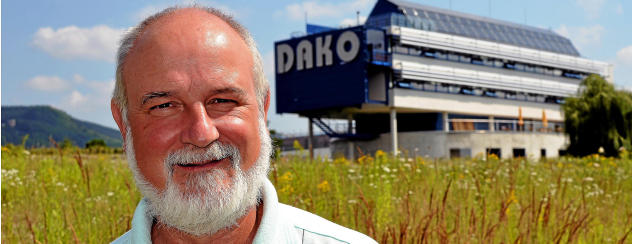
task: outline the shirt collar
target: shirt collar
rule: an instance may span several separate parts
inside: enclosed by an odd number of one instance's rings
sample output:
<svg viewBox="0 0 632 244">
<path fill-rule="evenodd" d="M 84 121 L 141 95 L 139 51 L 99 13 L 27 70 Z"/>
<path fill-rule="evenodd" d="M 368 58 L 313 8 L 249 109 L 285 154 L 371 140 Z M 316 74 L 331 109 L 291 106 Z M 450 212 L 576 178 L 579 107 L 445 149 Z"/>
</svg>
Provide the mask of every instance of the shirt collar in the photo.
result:
<svg viewBox="0 0 632 244">
<path fill-rule="evenodd" d="M 135 211 L 132 221 L 131 242 L 129 243 L 151 243 L 151 230 L 153 223 L 153 217 L 147 211 L 147 199 L 143 198 L 138 205 Z"/>
<path fill-rule="evenodd" d="M 271 182 L 267 179 L 265 179 L 262 189 L 263 201 L 263 211 L 262 218 L 259 225 L 257 232 L 253 241 L 253 244 L 264 243 L 270 243 L 270 240 L 278 240 L 280 234 L 277 230 L 281 221 L 279 221 L 278 206 L 278 199 L 276 191 L 274 187 Z"/>
</svg>

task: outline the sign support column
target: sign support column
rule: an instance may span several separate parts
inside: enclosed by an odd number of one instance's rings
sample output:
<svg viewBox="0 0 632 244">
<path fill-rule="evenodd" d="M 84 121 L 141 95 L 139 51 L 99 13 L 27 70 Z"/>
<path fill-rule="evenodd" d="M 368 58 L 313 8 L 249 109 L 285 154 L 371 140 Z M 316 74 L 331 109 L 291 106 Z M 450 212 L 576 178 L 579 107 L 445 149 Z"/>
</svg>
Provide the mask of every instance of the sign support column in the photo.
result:
<svg viewBox="0 0 632 244">
<path fill-rule="evenodd" d="M 313 122 L 311 117 L 309 117 L 308 120 L 308 145 L 310 161 L 314 159 L 313 138 Z"/>
<path fill-rule="evenodd" d="M 350 136 L 348 140 L 348 156 L 351 161 L 355 160 L 354 143 L 354 142 L 351 136 Z M 348 116 L 348 118 L 347 133 L 350 135 L 354 134 L 353 127 L 353 117 L 350 113 Z"/>
</svg>

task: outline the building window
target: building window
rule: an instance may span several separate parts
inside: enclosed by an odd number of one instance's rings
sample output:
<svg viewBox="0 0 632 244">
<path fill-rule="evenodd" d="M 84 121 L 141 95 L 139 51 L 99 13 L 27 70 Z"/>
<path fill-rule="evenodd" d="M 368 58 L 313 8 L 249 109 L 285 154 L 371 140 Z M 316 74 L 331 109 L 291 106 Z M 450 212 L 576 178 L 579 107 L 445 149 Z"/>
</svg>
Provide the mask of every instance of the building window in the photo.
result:
<svg viewBox="0 0 632 244">
<path fill-rule="evenodd" d="M 471 157 L 471 149 L 469 148 L 451 148 L 450 151 L 450 158 L 467 158 Z"/>
<path fill-rule="evenodd" d="M 523 148 L 513 148 L 513 157 L 516 158 L 521 157 L 525 157 L 526 155 L 525 149 Z"/>
<path fill-rule="evenodd" d="M 564 156 L 566 156 L 568 152 L 566 151 L 568 150 L 560 149 L 558 151 L 558 155 L 559 157 Z"/>
<path fill-rule="evenodd" d="M 542 158 L 546 158 L 547 154 L 546 155 L 546 150 L 545 148 L 541 148 L 540 153 L 541 154 L 540 157 Z"/>
<path fill-rule="evenodd" d="M 493 154 L 494 155 L 499 158 L 501 158 L 501 149 L 499 148 L 486 148 L 486 153 L 488 156 Z"/>
</svg>

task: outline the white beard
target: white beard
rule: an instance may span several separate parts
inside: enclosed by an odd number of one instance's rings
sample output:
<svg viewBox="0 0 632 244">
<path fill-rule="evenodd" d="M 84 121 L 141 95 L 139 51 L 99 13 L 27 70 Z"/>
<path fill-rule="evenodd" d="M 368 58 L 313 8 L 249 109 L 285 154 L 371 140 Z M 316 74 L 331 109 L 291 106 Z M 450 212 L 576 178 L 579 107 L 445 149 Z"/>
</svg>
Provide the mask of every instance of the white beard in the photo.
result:
<svg viewBox="0 0 632 244">
<path fill-rule="evenodd" d="M 185 148 L 169 154 L 163 164 L 167 177 L 164 191 L 160 192 L 143 177 L 138 168 L 135 158 L 132 133 L 128 125 L 125 145 L 128 162 L 139 190 L 148 201 L 147 212 L 152 216 L 156 217 L 159 223 L 172 227 L 196 236 L 213 234 L 220 230 L 238 225 L 237 221 L 260 202 L 260 191 L 267 177 L 272 146 L 270 138 L 264 120 L 260 118 L 258 127 L 261 144 L 259 156 L 253 166 L 244 172 L 241 168 L 241 155 L 238 149 L 231 145 L 215 142 L 203 149 L 195 149 Z M 172 181 L 172 168 L 176 163 L 196 162 L 215 159 L 229 157 L 234 175 L 228 180 L 229 184 L 223 184 L 228 176 L 223 169 L 215 169 L 207 173 L 195 175 L 191 174 L 182 187 Z"/>
</svg>

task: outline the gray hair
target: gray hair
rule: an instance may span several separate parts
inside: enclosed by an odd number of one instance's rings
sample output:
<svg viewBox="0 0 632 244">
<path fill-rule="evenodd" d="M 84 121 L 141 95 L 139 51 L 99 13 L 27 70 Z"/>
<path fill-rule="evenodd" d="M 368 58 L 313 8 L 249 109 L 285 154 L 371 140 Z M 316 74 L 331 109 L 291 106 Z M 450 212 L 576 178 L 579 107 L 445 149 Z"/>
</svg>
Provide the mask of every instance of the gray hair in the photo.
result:
<svg viewBox="0 0 632 244">
<path fill-rule="evenodd" d="M 230 16 L 215 8 L 196 5 L 180 7 L 179 6 L 167 8 L 145 19 L 138 25 L 130 29 L 122 38 L 117 54 L 116 80 L 112 98 L 121 111 L 123 118 L 123 122 L 127 125 L 127 111 L 128 99 L 122 73 L 124 64 L 129 53 L 133 48 L 137 40 L 141 35 L 145 28 L 161 18 L 175 12 L 180 9 L 191 8 L 203 11 L 219 18 L 229 25 L 232 29 L 236 31 L 248 46 L 253 57 L 253 79 L 259 110 L 260 117 L 264 115 L 264 105 L 266 97 L 269 91 L 269 84 L 265 76 L 261 56 L 257 49 L 255 41 L 247 30 L 239 23 Z"/>
</svg>

